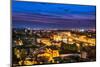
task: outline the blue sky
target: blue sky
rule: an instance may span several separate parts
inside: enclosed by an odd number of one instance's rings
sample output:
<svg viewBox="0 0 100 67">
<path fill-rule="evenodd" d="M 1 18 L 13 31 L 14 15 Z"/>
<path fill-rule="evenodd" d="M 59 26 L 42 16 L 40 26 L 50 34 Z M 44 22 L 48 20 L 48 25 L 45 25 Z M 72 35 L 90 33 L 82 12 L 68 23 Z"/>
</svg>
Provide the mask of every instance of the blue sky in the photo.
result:
<svg viewBox="0 0 100 67">
<path fill-rule="evenodd" d="M 13 27 L 19 27 L 19 28 L 23 27 L 38 28 L 58 28 L 56 29 L 63 28 L 95 28 L 95 22 L 96 24 L 95 20 L 96 8 L 95 6 L 80 5 L 66 4 L 54 4 L 46 3 L 30 2 L 25 2 L 13 1 L 12 4 L 12 13 Z"/>
</svg>

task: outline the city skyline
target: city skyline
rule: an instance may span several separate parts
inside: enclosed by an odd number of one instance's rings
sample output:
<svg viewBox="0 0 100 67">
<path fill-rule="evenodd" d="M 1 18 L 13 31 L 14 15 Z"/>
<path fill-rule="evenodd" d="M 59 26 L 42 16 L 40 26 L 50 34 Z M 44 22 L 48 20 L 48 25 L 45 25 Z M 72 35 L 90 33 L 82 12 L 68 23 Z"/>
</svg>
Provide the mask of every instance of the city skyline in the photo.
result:
<svg viewBox="0 0 100 67">
<path fill-rule="evenodd" d="M 12 0 L 12 67 L 21 66 L 31 66 L 35 65 L 54 64 L 66 63 L 91 62 L 96 61 L 96 6 L 83 5 L 67 4 L 60 4 L 36 2 L 30 2 L 18 1 Z"/>
</svg>

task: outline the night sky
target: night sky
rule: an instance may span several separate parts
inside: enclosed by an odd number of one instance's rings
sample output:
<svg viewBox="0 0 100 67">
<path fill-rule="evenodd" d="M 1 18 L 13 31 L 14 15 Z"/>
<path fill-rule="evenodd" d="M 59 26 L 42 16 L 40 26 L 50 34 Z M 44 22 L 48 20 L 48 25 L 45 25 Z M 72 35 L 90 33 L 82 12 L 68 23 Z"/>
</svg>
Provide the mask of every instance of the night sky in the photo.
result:
<svg viewBox="0 0 100 67">
<path fill-rule="evenodd" d="M 96 7 L 94 6 L 79 5 L 67 4 L 54 4 L 46 3 L 30 2 L 23 2 L 15 1 L 13 0 L 12 3 L 12 24 L 13 26 L 11 27 L 16 28 L 26 28 L 41 29 L 67 29 L 72 28 L 70 29 L 75 28 L 82 28 L 86 29 L 91 28 L 95 28 L 96 24 L 96 18 L 95 20 L 96 14 Z"/>
</svg>

